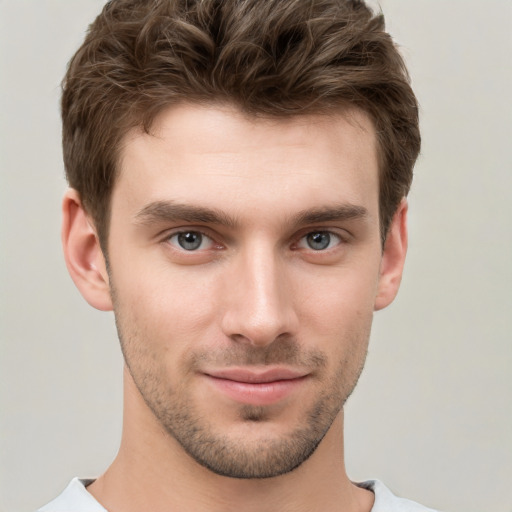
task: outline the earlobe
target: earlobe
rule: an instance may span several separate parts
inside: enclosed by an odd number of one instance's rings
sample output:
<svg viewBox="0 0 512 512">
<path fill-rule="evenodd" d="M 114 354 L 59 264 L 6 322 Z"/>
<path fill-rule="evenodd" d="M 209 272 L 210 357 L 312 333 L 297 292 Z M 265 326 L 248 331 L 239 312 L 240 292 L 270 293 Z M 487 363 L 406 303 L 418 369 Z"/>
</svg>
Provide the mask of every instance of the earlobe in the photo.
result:
<svg viewBox="0 0 512 512">
<path fill-rule="evenodd" d="M 105 261 L 96 232 L 91 221 L 83 208 L 78 192 L 70 188 L 65 194 L 63 201 L 62 210 L 63 217 L 61 234 L 64 254 L 67 267 L 72 279 L 84 298 L 89 304 L 97 309 L 105 311 L 112 310 L 112 305 L 108 275 Z"/>
<path fill-rule="evenodd" d="M 404 266 L 408 240 L 407 225 L 407 217 L 408 205 L 405 197 L 401 202 L 394 216 L 385 242 L 381 263 L 379 280 L 377 294 L 374 307 L 375 311 L 385 308 L 394 300 L 399 288 L 402 276 Z"/>
</svg>

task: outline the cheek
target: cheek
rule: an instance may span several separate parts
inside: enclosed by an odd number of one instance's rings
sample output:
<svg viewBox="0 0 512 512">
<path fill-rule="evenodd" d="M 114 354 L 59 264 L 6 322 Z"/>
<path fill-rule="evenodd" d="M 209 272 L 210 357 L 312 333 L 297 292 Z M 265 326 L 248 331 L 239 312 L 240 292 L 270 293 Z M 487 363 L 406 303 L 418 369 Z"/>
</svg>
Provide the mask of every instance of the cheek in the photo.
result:
<svg viewBox="0 0 512 512">
<path fill-rule="evenodd" d="M 303 302 L 299 313 L 302 320 L 300 338 L 305 345 L 315 340 L 320 351 L 324 352 L 330 362 L 329 374 L 336 380 L 341 379 L 345 384 L 356 380 L 365 360 L 373 316 L 373 308 L 377 280 L 374 268 L 367 271 L 359 273 L 346 271 L 337 273 L 317 284 L 323 284 L 323 286 L 309 287 L 308 299 Z"/>
<path fill-rule="evenodd" d="M 342 327 L 346 330 L 352 326 L 366 323 L 371 320 L 373 313 L 373 308 L 377 290 L 378 274 L 374 267 L 366 267 L 358 271 L 348 268 L 342 269 L 316 276 L 308 281 L 303 279 L 297 296 L 301 296 L 305 299 L 300 301 L 301 315 L 311 318 L 319 328 L 338 330 Z"/>
<path fill-rule="evenodd" d="M 182 269 L 171 270 L 168 265 L 160 265 L 158 263 L 128 274 L 118 273 L 113 276 L 117 307 L 125 325 L 140 336 L 147 338 L 146 342 L 162 350 L 177 349 L 192 342 L 211 325 L 216 303 L 214 295 L 215 286 L 213 280 Z"/>
</svg>

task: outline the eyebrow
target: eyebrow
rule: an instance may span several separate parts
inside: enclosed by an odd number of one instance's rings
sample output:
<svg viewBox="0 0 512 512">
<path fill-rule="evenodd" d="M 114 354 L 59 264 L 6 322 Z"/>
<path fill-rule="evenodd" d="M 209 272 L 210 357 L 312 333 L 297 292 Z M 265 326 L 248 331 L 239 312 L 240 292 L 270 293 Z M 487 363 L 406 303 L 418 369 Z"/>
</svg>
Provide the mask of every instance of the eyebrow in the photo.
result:
<svg viewBox="0 0 512 512">
<path fill-rule="evenodd" d="M 346 203 L 342 204 L 311 209 L 300 212 L 293 217 L 292 221 L 296 226 L 311 224 L 336 221 L 363 220 L 368 217 L 368 210 L 362 206 Z"/>
<path fill-rule="evenodd" d="M 173 201 L 155 201 L 142 208 L 135 216 L 136 223 L 147 225 L 157 222 L 176 222 L 180 221 L 194 223 L 216 224 L 234 228 L 238 225 L 237 219 L 220 210 L 194 205 L 189 205 Z M 328 222 L 364 219 L 368 217 L 368 210 L 360 205 L 342 204 L 304 210 L 291 217 L 291 224 L 296 227 L 309 224 Z"/>
<path fill-rule="evenodd" d="M 149 204 L 140 210 L 135 216 L 136 221 L 143 225 L 151 224 L 157 222 L 172 222 L 181 221 L 193 223 L 203 223 L 225 225 L 233 229 L 237 224 L 236 219 L 221 211 L 215 209 L 207 208 L 195 205 L 189 205 L 171 201 L 157 201 Z"/>
</svg>

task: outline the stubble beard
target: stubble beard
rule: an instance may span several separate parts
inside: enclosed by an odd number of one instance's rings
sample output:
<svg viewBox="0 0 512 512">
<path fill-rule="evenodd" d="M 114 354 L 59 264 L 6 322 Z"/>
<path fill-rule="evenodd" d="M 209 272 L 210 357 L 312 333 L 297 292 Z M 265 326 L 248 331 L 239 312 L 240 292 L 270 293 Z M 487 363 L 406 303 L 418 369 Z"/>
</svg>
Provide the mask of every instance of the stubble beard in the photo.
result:
<svg viewBox="0 0 512 512">
<path fill-rule="evenodd" d="M 130 337 L 122 328 L 119 311 L 116 311 L 116 324 L 126 365 L 143 399 L 166 432 L 178 442 L 186 453 L 200 465 L 219 475 L 239 479 L 258 479 L 271 478 L 291 472 L 308 459 L 315 451 L 355 387 L 365 362 L 369 331 L 348 342 L 356 350 L 338 364 L 338 370 L 328 384 L 323 384 L 323 392 L 313 406 L 306 411 L 300 425 L 285 435 L 278 437 L 259 438 L 251 444 L 217 432 L 211 422 L 195 408 L 193 401 L 178 390 L 170 388 L 164 364 L 157 368 L 156 359 L 137 332 L 132 332 Z M 263 349 L 236 344 L 229 353 L 223 352 L 214 356 L 210 353 L 194 354 L 187 365 L 193 372 L 195 366 L 202 364 L 207 360 L 228 365 L 233 364 L 246 365 L 279 363 L 286 364 L 300 364 L 309 368 L 321 375 L 327 364 L 326 356 L 322 352 L 314 351 L 304 354 L 294 340 L 287 338 L 277 340 Z M 257 429 L 268 420 L 268 408 L 244 404 L 238 411 L 240 421 Z"/>
</svg>

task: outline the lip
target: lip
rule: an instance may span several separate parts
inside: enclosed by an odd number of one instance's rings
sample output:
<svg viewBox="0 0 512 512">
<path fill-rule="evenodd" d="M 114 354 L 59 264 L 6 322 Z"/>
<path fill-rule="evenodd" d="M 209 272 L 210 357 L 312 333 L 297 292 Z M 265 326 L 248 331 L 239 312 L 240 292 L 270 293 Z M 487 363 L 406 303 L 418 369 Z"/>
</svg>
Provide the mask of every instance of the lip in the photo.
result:
<svg viewBox="0 0 512 512">
<path fill-rule="evenodd" d="M 210 384 L 218 391 L 232 400 L 241 403 L 261 406 L 276 403 L 286 398 L 298 389 L 307 378 L 307 373 L 288 368 L 279 367 L 275 368 L 252 369 L 242 368 L 231 368 L 203 372 Z"/>
</svg>

